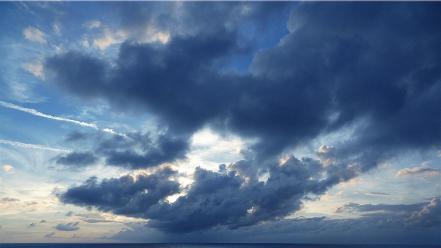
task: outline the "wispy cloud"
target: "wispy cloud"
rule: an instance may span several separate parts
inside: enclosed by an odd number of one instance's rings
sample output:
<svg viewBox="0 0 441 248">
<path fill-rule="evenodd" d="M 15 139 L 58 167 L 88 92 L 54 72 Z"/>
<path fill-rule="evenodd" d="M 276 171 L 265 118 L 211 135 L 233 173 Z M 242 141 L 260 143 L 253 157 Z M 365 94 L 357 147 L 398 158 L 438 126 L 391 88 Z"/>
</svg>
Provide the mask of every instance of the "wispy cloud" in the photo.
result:
<svg viewBox="0 0 441 248">
<path fill-rule="evenodd" d="M 112 129 L 108 128 L 100 128 L 94 123 L 87 122 L 75 120 L 63 117 L 47 114 L 46 114 L 34 109 L 24 107 L 14 104 L 2 101 L 0 101 L 0 106 L 7 108 L 16 110 L 20 111 L 36 116 L 54 120 L 59 121 L 66 122 L 85 127 L 93 128 L 93 129 L 112 134 L 117 135 L 125 136 L 125 135 L 117 132 Z"/>
<path fill-rule="evenodd" d="M 400 177 L 405 176 L 419 175 L 436 176 L 441 176 L 441 170 L 439 169 L 432 168 L 428 167 L 418 166 L 419 167 L 406 168 L 399 170 L 396 174 L 396 176 Z"/>
<path fill-rule="evenodd" d="M 72 151 L 71 150 L 63 148 L 56 148 L 42 145 L 34 144 L 23 143 L 15 141 L 5 140 L 0 139 L 0 144 L 8 145 L 16 147 L 26 148 L 33 149 L 45 150 L 50 151 L 67 153 Z"/>
</svg>

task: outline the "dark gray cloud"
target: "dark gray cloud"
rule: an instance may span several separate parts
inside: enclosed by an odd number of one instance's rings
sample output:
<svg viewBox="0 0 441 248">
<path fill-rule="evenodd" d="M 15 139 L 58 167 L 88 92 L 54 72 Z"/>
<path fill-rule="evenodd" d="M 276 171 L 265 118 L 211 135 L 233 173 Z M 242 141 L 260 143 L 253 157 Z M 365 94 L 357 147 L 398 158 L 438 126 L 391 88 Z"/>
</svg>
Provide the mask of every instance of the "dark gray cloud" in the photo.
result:
<svg viewBox="0 0 441 248">
<path fill-rule="evenodd" d="M 441 228 L 441 199 L 439 198 L 433 198 L 430 202 L 424 205 L 420 210 L 413 212 L 409 219 L 408 219 L 412 225 L 425 226 L 436 227 Z"/>
<path fill-rule="evenodd" d="M 6 203 L 19 202 L 20 200 L 20 199 L 8 197 L 4 197 L 0 199 L 0 203 Z"/>
<path fill-rule="evenodd" d="M 129 40 L 120 46 L 118 57 L 111 63 L 91 55 L 73 51 L 47 58 L 44 65 L 54 83 L 61 88 L 82 99 L 104 99 L 117 111 L 146 111 L 157 117 L 159 123 L 167 132 L 146 146 L 141 142 L 131 145 L 129 141 L 117 136 L 107 147 L 105 142 L 96 150 L 106 158 L 107 163 L 134 169 L 153 166 L 184 157 L 192 134 L 203 127 L 209 126 L 220 132 L 231 133 L 257 141 L 247 150 L 246 160 L 235 163 L 227 170 L 215 172 L 198 169 L 187 193 L 172 204 L 162 201 L 168 195 L 180 192 L 178 183 L 169 179 L 171 175 L 151 175 L 135 180 L 131 177 L 99 181 L 90 179 L 83 185 L 69 189 L 60 199 L 65 202 L 131 216 L 149 219 L 149 226 L 176 233 L 221 227 L 236 228 L 282 218 L 301 207 L 302 200 L 308 195 L 320 195 L 333 185 L 352 178 L 386 160 L 407 151 L 425 151 L 441 146 L 441 93 L 440 54 L 441 34 L 436 23 L 441 22 L 441 5 L 429 3 L 300 3 L 293 11 L 288 22 L 289 33 L 275 46 L 254 52 L 249 70 L 243 74 L 225 70 L 236 55 L 249 52 L 242 36 L 251 28 L 239 25 L 230 14 L 230 7 L 223 9 L 217 5 L 193 4 L 185 11 L 194 12 L 195 22 L 180 20 L 192 26 L 191 34 L 174 30 L 170 42 L 164 45 L 137 43 Z M 275 161 L 287 149 L 306 144 L 317 137 L 341 130 L 347 127 L 355 127 L 351 137 L 320 153 L 318 157 L 333 162 L 328 166 L 323 166 L 320 161 L 308 158 L 299 160 L 292 157 L 283 167 Z M 208 18 L 198 8 L 212 8 L 219 18 Z M 166 14 L 152 18 L 160 23 L 170 17 Z M 270 175 L 266 182 L 257 180 L 266 172 Z M 137 21 L 136 16 L 126 16 L 128 23 Z M 159 187 L 149 186 L 149 181 L 155 181 Z M 139 154 L 138 146 L 147 147 Z"/>
<path fill-rule="evenodd" d="M 188 137 L 204 125 L 208 124 L 227 131 L 259 140 L 252 149 L 261 160 L 275 156 L 285 149 L 323 134 L 362 120 L 364 124 L 357 127 L 353 141 L 341 148 L 342 157 L 357 156 L 367 170 L 399 149 L 428 148 L 441 144 L 441 119 L 437 113 L 441 104 L 439 97 L 440 89 L 437 68 L 440 55 L 436 52 L 425 55 L 422 51 L 432 51 L 436 49 L 441 39 L 432 23 L 439 17 L 436 13 L 437 5 L 389 4 L 384 3 L 354 4 L 324 4 L 300 4 L 291 15 L 288 25 L 292 32 L 285 37 L 279 45 L 256 53 L 248 76 L 222 72 L 223 61 L 240 51 L 238 33 L 247 32 L 245 28 L 213 33 L 202 31 L 192 36 L 175 35 L 166 46 L 126 42 L 120 48 L 119 56 L 112 66 L 97 58 L 74 51 L 48 58 L 45 65 L 59 86 L 82 98 L 100 98 L 108 100 L 116 109 L 130 109 L 146 110 L 155 114 L 170 132 Z M 396 28 L 396 22 L 404 23 L 400 28 Z M 223 23 L 228 21 L 226 17 L 217 21 Z"/>
<path fill-rule="evenodd" d="M 441 228 L 441 198 L 433 198 L 428 202 L 412 204 L 399 204 L 395 205 L 381 204 L 360 204 L 352 203 L 344 205 L 336 210 L 337 213 L 350 212 L 357 212 L 366 218 L 377 218 L 380 220 L 382 217 L 386 222 L 393 219 L 408 227 L 432 227 Z"/>
<path fill-rule="evenodd" d="M 402 204 L 393 205 L 389 204 L 366 204 L 348 203 L 343 206 L 338 208 L 336 211 L 337 213 L 350 212 L 359 212 L 363 214 L 372 214 L 372 212 L 386 212 L 391 213 L 402 214 L 403 211 L 408 213 L 414 211 L 416 211 L 424 206 L 425 203 L 414 204 L 410 205 Z"/>
<path fill-rule="evenodd" d="M 70 133 L 66 136 L 65 141 L 68 142 L 76 142 L 87 138 L 89 136 L 85 133 L 79 132 L 77 131 L 75 131 Z"/>
<path fill-rule="evenodd" d="M 56 163 L 59 164 L 68 166 L 73 167 L 71 166 L 80 167 L 87 166 L 96 163 L 98 159 L 93 153 L 87 152 L 71 152 L 71 153 L 64 155 L 59 156 L 56 160 Z"/>
<path fill-rule="evenodd" d="M 70 222 L 68 223 L 61 223 L 56 225 L 55 228 L 56 230 L 61 231 L 75 231 L 80 229 L 78 225 L 79 225 L 79 222 Z"/>
<path fill-rule="evenodd" d="M 285 219 L 274 222 L 265 222 L 258 225 L 250 226 L 232 230 L 224 228 L 210 229 L 192 233 L 163 233 L 142 224 L 129 224 L 130 229 L 124 229 L 112 238 L 121 241 L 128 240 L 135 240 L 139 242 L 190 242 L 196 240 L 203 242 L 271 242 L 294 243 L 326 243 L 329 247 L 329 243 L 372 244 L 373 240 L 378 243 L 387 243 L 434 244 L 438 244 L 441 225 L 438 221 L 437 225 L 426 225 L 422 226 L 412 221 L 412 216 L 429 206 L 433 206 L 433 201 L 438 201 L 436 197 L 432 201 L 408 205 L 395 205 L 389 206 L 383 203 L 382 208 L 387 210 L 381 212 L 377 211 L 357 218 L 343 219 L 333 219 L 324 217 Z"/>
<path fill-rule="evenodd" d="M 134 132 L 121 135 L 108 135 L 104 134 L 92 135 L 88 135 L 81 133 L 82 140 L 91 140 L 93 144 L 88 152 L 72 152 L 66 155 L 62 155 L 55 158 L 56 163 L 62 165 L 66 165 L 72 168 L 79 168 L 90 165 L 95 164 L 100 157 L 104 158 L 104 162 L 108 165 L 117 166 L 130 169 L 136 169 L 156 166 L 168 162 L 172 162 L 178 159 L 184 159 L 189 147 L 189 141 L 188 137 L 180 135 L 174 135 L 161 130 L 158 134 Z"/>
<path fill-rule="evenodd" d="M 171 177 L 175 174 L 169 170 L 161 171 L 151 175 L 134 177 L 126 176 L 116 179 L 108 179 L 98 182 L 95 178 L 91 178 L 82 185 L 71 188 L 60 196 L 61 201 L 87 207 L 94 207 L 100 210 L 135 217 L 149 219 L 149 226 L 168 232 L 177 233 L 182 233 L 219 227 L 225 227 L 232 229 L 256 224 L 260 222 L 279 219 L 300 208 L 304 199 L 310 194 L 320 195 L 344 178 L 336 178 L 335 174 L 328 178 L 322 178 L 328 173 L 326 168 L 319 161 L 307 158 L 300 160 L 292 156 L 283 165 L 275 164 L 270 165 L 263 171 L 254 170 L 255 165 L 246 160 L 230 165 L 228 169 L 224 166 L 217 172 L 197 168 L 193 178 L 194 182 L 185 194 L 172 203 L 165 201 L 166 197 L 182 192 L 177 182 Z M 262 174 L 268 174 L 267 180 L 262 178 Z M 198 221 L 193 220 L 198 217 Z"/>
<path fill-rule="evenodd" d="M 135 133 L 130 133 L 125 136 L 114 136 L 102 139 L 97 146 L 95 152 L 105 158 L 107 164 L 111 165 L 124 167 L 134 169 L 150 167 L 159 165 L 163 163 L 175 161 L 177 159 L 183 159 L 189 148 L 188 138 L 167 133 L 161 133 L 156 135 Z"/>
<path fill-rule="evenodd" d="M 95 207 L 100 210 L 105 211 L 110 211 L 117 214 L 139 217 L 152 206 L 156 204 L 167 196 L 179 192 L 179 184 L 169 178 L 176 174 L 173 170 L 166 169 L 151 175 L 140 175 L 135 178 L 131 176 L 126 176 L 116 179 L 107 179 L 98 183 L 97 178 L 90 178 L 84 184 L 77 187 L 73 187 L 59 197 L 63 202 L 88 207 Z"/>
</svg>

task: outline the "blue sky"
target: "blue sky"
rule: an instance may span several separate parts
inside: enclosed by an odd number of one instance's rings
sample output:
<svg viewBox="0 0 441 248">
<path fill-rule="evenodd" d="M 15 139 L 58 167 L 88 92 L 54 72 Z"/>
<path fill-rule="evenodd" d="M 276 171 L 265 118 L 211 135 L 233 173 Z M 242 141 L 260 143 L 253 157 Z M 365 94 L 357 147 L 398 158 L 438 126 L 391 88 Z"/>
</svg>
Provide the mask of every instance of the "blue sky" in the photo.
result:
<svg viewBox="0 0 441 248">
<path fill-rule="evenodd" d="M 0 242 L 255 242 L 342 243 L 423 243 L 440 244 L 441 214 L 441 114 L 440 35 L 437 27 L 440 5 L 435 3 L 276 3 L 96 2 L 0 2 L 0 89 Z"/>
</svg>

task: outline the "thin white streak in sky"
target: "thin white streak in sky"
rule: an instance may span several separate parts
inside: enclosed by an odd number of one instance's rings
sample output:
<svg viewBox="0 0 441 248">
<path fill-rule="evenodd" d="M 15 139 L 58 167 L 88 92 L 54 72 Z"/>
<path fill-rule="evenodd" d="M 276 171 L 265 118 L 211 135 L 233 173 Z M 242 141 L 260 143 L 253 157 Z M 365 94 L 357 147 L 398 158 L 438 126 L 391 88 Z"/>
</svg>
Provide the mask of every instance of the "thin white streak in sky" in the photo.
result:
<svg viewBox="0 0 441 248">
<path fill-rule="evenodd" d="M 117 132 L 112 129 L 108 128 L 100 128 L 94 123 L 85 122 L 71 119 L 52 115 L 43 113 L 38 111 L 34 109 L 24 107 L 14 104 L 2 101 L 0 101 L 0 106 L 7 108 L 16 110 L 20 111 L 36 116 L 54 120 L 71 123 L 77 125 L 85 127 L 93 128 L 93 129 L 112 134 L 126 137 L 126 135 Z"/>
<path fill-rule="evenodd" d="M 4 140 L 0 139 L 0 144 L 10 145 L 11 146 L 24 148 L 35 149 L 51 151 L 56 152 L 60 152 L 67 153 L 71 152 L 71 150 L 62 148 L 57 148 L 45 146 L 41 145 L 24 143 L 13 141 L 8 140 Z"/>
</svg>

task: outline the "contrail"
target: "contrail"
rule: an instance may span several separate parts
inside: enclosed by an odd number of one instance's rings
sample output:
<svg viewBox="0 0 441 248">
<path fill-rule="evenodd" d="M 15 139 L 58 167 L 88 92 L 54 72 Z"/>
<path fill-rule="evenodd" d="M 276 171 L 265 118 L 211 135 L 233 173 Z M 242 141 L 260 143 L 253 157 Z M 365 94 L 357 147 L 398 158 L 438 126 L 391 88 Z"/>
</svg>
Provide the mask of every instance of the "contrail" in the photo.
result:
<svg viewBox="0 0 441 248">
<path fill-rule="evenodd" d="M 85 122 L 71 119 L 52 115 L 43 113 L 38 111 L 34 109 L 24 107 L 14 104 L 2 101 L 0 101 L 0 106 L 7 108 L 16 110 L 20 111 L 36 116 L 54 120 L 71 123 L 77 125 L 85 127 L 93 128 L 93 129 L 112 134 L 117 135 L 125 136 L 127 135 L 123 134 L 117 132 L 112 129 L 108 128 L 100 128 L 94 123 Z"/>
<path fill-rule="evenodd" d="M 4 144 L 16 147 L 26 148 L 33 149 L 45 150 L 50 151 L 67 153 L 71 152 L 71 150 L 62 148 L 55 148 L 41 145 L 24 143 L 13 141 L 8 140 L 4 140 L 0 139 L 0 144 Z"/>
</svg>

